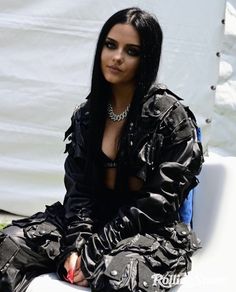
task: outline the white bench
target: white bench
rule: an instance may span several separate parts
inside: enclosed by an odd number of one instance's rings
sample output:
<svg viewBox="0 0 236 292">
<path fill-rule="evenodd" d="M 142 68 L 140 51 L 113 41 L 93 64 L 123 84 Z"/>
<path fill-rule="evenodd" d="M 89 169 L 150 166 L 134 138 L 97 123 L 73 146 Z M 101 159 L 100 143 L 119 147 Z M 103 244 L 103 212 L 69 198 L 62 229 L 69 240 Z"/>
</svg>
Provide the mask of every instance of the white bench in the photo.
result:
<svg viewBox="0 0 236 292">
<path fill-rule="evenodd" d="M 211 157 L 207 158 L 200 176 L 200 183 L 195 193 L 194 200 L 194 215 L 193 219 L 194 225 L 194 229 L 201 239 L 203 248 L 196 253 L 193 257 L 193 267 L 189 275 L 182 280 L 180 285 L 170 290 L 177 292 L 232 292 L 236 291 L 236 286 L 234 282 L 236 278 L 235 272 L 236 254 L 235 248 L 236 230 L 234 214 L 236 206 L 236 157 Z M 27 290 L 27 292 L 41 292 L 45 291 L 56 292 L 75 292 L 84 291 L 89 292 L 90 289 L 75 286 L 58 280 L 55 274 L 46 274 L 34 279 Z"/>
</svg>

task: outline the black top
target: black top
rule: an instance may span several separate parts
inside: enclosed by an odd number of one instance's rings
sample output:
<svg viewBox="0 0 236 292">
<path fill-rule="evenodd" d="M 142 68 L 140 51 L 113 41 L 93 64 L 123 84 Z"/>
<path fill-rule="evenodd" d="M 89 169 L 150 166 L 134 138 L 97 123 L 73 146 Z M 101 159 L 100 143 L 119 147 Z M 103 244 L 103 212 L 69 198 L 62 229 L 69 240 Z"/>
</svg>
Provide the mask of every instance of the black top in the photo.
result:
<svg viewBox="0 0 236 292">
<path fill-rule="evenodd" d="M 117 159 L 114 159 L 114 160 L 109 157 L 101 150 L 99 153 L 99 158 L 102 163 L 102 165 L 106 168 L 116 168 L 117 166 Z"/>
</svg>

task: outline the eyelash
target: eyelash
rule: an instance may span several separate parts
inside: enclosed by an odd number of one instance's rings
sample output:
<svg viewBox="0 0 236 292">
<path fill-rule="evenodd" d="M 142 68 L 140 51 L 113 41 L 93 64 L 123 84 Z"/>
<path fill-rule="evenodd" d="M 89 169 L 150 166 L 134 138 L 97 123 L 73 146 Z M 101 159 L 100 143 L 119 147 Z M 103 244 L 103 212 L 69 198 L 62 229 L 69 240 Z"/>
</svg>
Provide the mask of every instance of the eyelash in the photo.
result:
<svg viewBox="0 0 236 292">
<path fill-rule="evenodd" d="M 135 57 L 140 56 L 140 50 L 133 48 L 127 48 L 127 50 L 126 51 L 129 56 L 131 56 Z M 105 45 L 107 48 L 111 50 L 116 49 L 116 44 L 110 41 L 105 41 Z"/>
<path fill-rule="evenodd" d="M 115 49 L 115 47 L 116 47 L 114 43 L 110 41 L 105 41 L 105 46 L 109 49 Z"/>
<path fill-rule="evenodd" d="M 130 56 L 132 56 L 136 57 L 140 56 L 140 50 L 132 48 L 129 48 L 127 51 Z"/>
</svg>

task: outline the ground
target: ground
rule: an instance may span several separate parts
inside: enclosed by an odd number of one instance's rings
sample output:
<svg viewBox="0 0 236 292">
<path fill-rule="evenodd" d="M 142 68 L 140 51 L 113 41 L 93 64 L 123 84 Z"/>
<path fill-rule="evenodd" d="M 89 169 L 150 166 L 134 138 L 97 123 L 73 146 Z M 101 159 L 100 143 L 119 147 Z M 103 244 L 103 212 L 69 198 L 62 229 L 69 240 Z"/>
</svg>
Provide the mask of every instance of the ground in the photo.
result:
<svg viewBox="0 0 236 292">
<path fill-rule="evenodd" d="M 0 229 L 1 229 L 8 224 L 10 224 L 13 219 L 19 219 L 23 217 L 21 216 L 19 216 L 14 214 L 8 213 L 4 211 L 0 210 Z"/>
</svg>

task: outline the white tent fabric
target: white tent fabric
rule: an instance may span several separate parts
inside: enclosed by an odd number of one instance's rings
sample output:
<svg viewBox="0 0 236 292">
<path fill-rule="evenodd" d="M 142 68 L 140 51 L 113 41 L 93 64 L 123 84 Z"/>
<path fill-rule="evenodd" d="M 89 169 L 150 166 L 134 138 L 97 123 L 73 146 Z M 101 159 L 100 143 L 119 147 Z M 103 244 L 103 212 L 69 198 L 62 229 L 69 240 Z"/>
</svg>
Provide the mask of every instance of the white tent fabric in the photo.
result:
<svg viewBox="0 0 236 292">
<path fill-rule="evenodd" d="M 225 33 L 223 39 L 222 51 L 220 65 L 219 77 L 216 94 L 215 104 L 212 119 L 212 127 L 210 135 L 209 150 L 224 156 L 236 156 L 236 80 L 236 0 L 227 1 L 225 19 Z"/>
<path fill-rule="evenodd" d="M 213 112 L 214 98 L 218 75 L 219 58 L 217 52 L 221 51 L 222 39 L 224 28 L 222 21 L 225 11 L 225 0 L 219 0 L 177 0 L 142 1 L 126 0 L 122 1 L 108 0 L 101 1 L 89 0 L 42 0 L 30 1 L 6 0 L 0 2 L 0 127 L 0 209 L 23 215 L 29 215 L 37 211 L 44 209 L 44 205 L 62 199 L 64 195 L 63 178 L 64 145 L 62 141 L 64 133 L 70 122 L 70 117 L 75 106 L 83 101 L 89 91 L 91 72 L 96 42 L 101 26 L 108 17 L 117 10 L 130 6 L 138 6 L 156 14 L 163 28 L 164 38 L 163 55 L 159 77 L 159 81 L 168 85 L 170 89 L 180 95 L 196 114 L 203 133 L 203 140 L 205 151 L 209 140 L 210 128 Z"/>
</svg>

